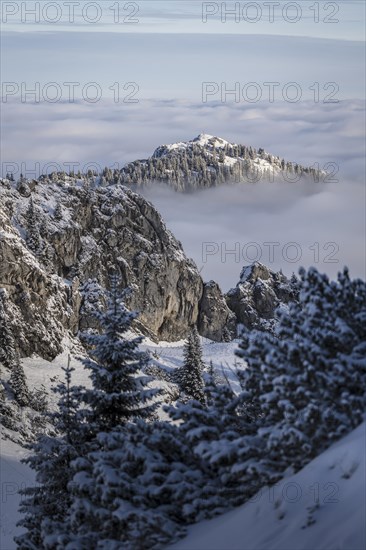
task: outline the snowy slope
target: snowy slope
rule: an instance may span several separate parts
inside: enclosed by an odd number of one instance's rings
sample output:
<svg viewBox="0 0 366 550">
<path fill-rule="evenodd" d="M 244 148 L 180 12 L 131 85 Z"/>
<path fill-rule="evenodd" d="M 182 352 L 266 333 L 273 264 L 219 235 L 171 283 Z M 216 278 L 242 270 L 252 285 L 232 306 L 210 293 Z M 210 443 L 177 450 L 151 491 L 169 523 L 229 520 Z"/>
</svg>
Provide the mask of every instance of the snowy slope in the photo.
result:
<svg viewBox="0 0 366 550">
<path fill-rule="evenodd" d="M 64 380 L 64 374 L 62 370 L 68 363 L 70 356 L 70 366 L 74 368 L 72 379 L 73 384 L 89 387 L 90 383 L 89 373 L 84 368 L 80 359 L 86 353 L 75 341 L 65 338 L 62 343 L 63 352 L 50 362 L 36 355 L 21 360 L 28 386 L 33 390 L 45 390 L 49 409 L 54 410 L 57 404 L 57 396 L 51 389 Z M 235 351 L 238 346 L 238 341 L 227 343 L 217 343 L 201 337 L 203 357 L 204 362 L 208 368 L 211 363 L 218 376 L 228 380 L 235 392 L 241 390 L 235 372 L 237 368 L 244 368 L 244 363 L 235 356 Z M 166 342 L 153 343 L 150 339 L 145 338 L 140 348 L 150 353 L 150 366 L 156 366 L 171 374 L 183 364 L 183 356 L 184 340 L 172 343 Z M 17 408 L 14 403 L 14 425 L 12 429 L 2 427 L 2 434 L 5 439 L 9 439 L 22 445 L 34 435 L 34 419 L 38 427 L 37 418 L 39 414 L 29 407 Z M 170 403 L 172 387 L 160 378 L 152 381 L 152 387 L 158 387 L 167 392 L 166 397 Z M 4 370 L 2 377 L 4 384 L 9 382 L 10 372 Z M 127 334 L 134 338 L 137 333 L 131 332 Z M 160 410 L 162 418 L 166 418 L 165 414 Z"/>
<path fill-rule="evenodd" d="M 79 359 L 84 353 L 82 349 L 77 349 L 70 340 L 64 338 L 63 345 L 64 351 L 51 362 L 35 356 L 21 360 L 30 388 L 39 387 L 43 385 L 49 395 L 51 404 L 56 398 L 50 389 L 64 379 L 62 368 L 67 365 L 70 353 L 71 366 L 75 369 L 73 373 L 73 384 L 90 386 L 89 374 L 84 368 Z M 219 375 L 223 372 L 234 388 L 238 389 L 235 374 L 236 367 L 243 368 L 243 361 L 236 357 L 235 352 L 238 347 L 238 340 L 227 343 L 219 343 L 200 337 L 202 345 L 202 354 L 204 363 L 208 366 L 212 362 L 214 368 Z M 141 349 L 150 352 L 151 360 L 169 372 L 183 365 L 183 348 L 186 341 L 153 343 L 148 337 L 142 341 Z M 132 332 L 127 334 L 134 338 L 136 333 Z"/>
<path fill-rule="evenodd" d="M 222 343 L 214 342 L 208 339 L 200 337 L 202 346 L 202 355 L 204 363 L 208 366 L 212 362 L 213 367 L 217 374 L 226 377 L 234 390 L 239 390 L 238 381 L 235 375 L 236 368 L 243 368 L 243 361 L 236 357 L 235 352 L 238 348 L 238 341 L 235 340 L 228 343 L 220 342 Z M 141 347 L 152 353 L 154 358 L 155 353 L 158 357 L 157 363 L 166 370 L 170 371 L 183 365 L 183 350 L 185 341 L 173 342 L 174 343 L 164 342 L 155 343 L 146 338 Z"/>
<path fill-rule="evenodd" d="M 225 139 L 208 134 L 202 133 L 192 140 L 185 142 L 179 142 L 159 147 L 155 152 L 153 156 L 163 156 L 163 155 L 173 151 L 186 151 L 190 149 L 195 145 L 205 148 L 207 154 L 212 157 L 214 153 L 214 148 L 217 152 L 221 149 L 225 149 L 227 153 L 224 158 L 223 163 L 228 166 L 231 166 L 235 164 L 240 160 L 245 160 L 242 158 L 229 155 L 234 155 L 233 149 L 238 146 L 238 144 L 229 142 Z M 260 172 L 270 171 L 274 173 L 279 173 L 281 169 L 277 166 L 272 164 L 259 156 L 257 156 L 252 160 Z M 279 161 L 279 156 L 275 158 Z"/>
<path fill-rule="evenodd" d="M 223 148 L 227 146 L 237 145 L 235 144 L 231 144 L 223 138 L 213 136 L 209 134 L 202 133 L 192 140 L 185 142 L 178 142 L 171 144 L 161 146 L 168 151 L 177 150 L 185 150 L 190 148 L 194 145 L 198 145 L 202 147 L 210 146 L 211 148 L 214 146 L 218 149 Z M 156 150 L 159 151 L 160 148 Z"/>
<path fill-rule="evenodd" d="M 170 550 L 364 550 L 366 546 L 365 518 L 366 514 L 365 459 L 365 423 L 335 444 L 296 474 L 288 477 L 271 489 L 266 488 L 261 491 L 249 502 L 235 510 L 212 520 L 203 522 L 191 527 L 186 538 L 168 549 Z M 318 498 L 320 507 L 315 507 Z"/>
<path fill-rule="evenodd" d="M 201 133 L 194 139 L 184 142 L 178 142 L 171 144 L 163 145 L 157 148 L 153 154 L 153 158 L 161 158 L 174 153 L 178 153 L 187 152 L 197 146 L 204 148 L 206 154 L 209 159 L 214 157 L 216 151 L 225 150 L 223 160 L 223 164 L 227 166 L 232 166 L 245 159 L 235 155 L 234 151 L 238 144 L 229 142 L 223 138 L 210 135 L 210 134 Z M 260 153 L 253 149 L 254 156 L 253 163 L 258 171 L 263 174 L 269 172 L 273 174 L 277 174 L 281 171 L 280 166 L 272 163 L 275 159 L 279 164 L 280 160 L 279 157 L 272 157 L 270 162 L 266 159 L 262 158 Z M 263 151 L 264 155 L 268 154 Z"/>
<path fill-rule="evenodd" d="M 10 441 L 0 440 L 0 469 L 1 491 L 1 510 L 0 533 L 0 546 L 2 550 L 11 550 L 17 547 L 12 538 L 21 533 L 21 529 L 15 526 L 19 518 L 18 512 L 18 508 L 20 500 L 19 490 L 26 487 L 34 484 L 34 474 L 28 466 L 20 463 L 21 458 L 27 453 L 22 447 Z"/>
</svg>

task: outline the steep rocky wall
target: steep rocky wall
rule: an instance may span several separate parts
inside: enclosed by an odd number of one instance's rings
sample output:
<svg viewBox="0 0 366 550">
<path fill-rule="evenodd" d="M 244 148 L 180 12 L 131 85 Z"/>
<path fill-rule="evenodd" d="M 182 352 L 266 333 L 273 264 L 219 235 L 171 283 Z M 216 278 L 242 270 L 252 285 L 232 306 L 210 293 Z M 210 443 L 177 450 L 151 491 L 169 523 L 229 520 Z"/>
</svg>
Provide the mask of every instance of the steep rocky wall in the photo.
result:
<svg viewBox="0 0 366 550">
<path fill-rule="evenodd" d="M 19 345 L 23 354 L 38 353 L 44 356 L 53 356 L 60 351 L 60 344 L 65 330 L 77 331 L 82 323 L 83 303 L 87 298 L 82 291 L 87 280 L 94 280 L 102 288 L 107 287 L 110 273 L 119 273 L 121 285 L 132 289 L 128 305 L 140 312 L 139 327 L 155 339 L 172 341 L 184 338 L 192 325 L 196 323 L 203 289 L 203 283 L 194 263 L 186 258 L 180 244 L 167 229 L 156 209 L 142 197 L 125 188 L 113 187 L 91 189 L 73 182 L 38 182 L 30 194 L 26 185 L 19 190 L 12 185 L 0 185 L 0 286 L 5 288 L 10 300 L 14 323 L 20 325 Z M 32 197 L 40 236 L 40 246 L 35 250 L 30 246 L 27 213 Z M 62 207 L 60 219 L 55 218 L 56 204 Z"/>
<path fill-rule="evenodd" d="M 214 280 L 204 284 L 203 294 L 200 304 L 198 320 L 197 324 L 199 333 L 215 341 L 229 341 L 236 337 L 236 316 L 229 308 L 218 284 Z"/>
<path fill-rule="evenodd" d="M 66 330 L 76 333 L 78 329 L 78 323 L 80 296 L 77 287 L 71 288 L 59 278 L 46 272 L 27 249 L 24 243 L 9 222 L 4 210 L 0 208 L 0 286 L 6 290 L 8 312 L 12 329 L 21 355 L 26 356 L 36 353 L 50 360 L 62 351 L 61 343 Z"/>
</svg>

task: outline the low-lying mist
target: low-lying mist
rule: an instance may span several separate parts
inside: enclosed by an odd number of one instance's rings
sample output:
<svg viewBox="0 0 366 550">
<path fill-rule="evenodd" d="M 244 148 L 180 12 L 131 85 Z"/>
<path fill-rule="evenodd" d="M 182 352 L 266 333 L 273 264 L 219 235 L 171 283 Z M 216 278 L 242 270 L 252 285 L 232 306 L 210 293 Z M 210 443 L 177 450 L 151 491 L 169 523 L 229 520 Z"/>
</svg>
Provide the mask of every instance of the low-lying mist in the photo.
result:
<svg viewBox="0 0 366 550">
<path fill-rule="evenodd" d="M 300 266 L 308 267 L 314 265 L 321 271 L 333 276 L 346 265 L 351 269 L 351 276 L 365 276 L 365 190 L 362 182 L 350 181 L 323 184 L 306 181 L 292 184 L 283 182 L 227 185 L 190 194 L 179 194 L 160 184 L 144 190 L 143 194 L 155 205 L 174 234 L 182 243 L 187 255 L 193 258 L 201 272 L 204 280 L 216 280 L 225 291 L 234 286 L 238 281 L 242 266 L 257 260 L 276 270 L 281 269 L 287 275 L 297 272 Z"/>
</svg>

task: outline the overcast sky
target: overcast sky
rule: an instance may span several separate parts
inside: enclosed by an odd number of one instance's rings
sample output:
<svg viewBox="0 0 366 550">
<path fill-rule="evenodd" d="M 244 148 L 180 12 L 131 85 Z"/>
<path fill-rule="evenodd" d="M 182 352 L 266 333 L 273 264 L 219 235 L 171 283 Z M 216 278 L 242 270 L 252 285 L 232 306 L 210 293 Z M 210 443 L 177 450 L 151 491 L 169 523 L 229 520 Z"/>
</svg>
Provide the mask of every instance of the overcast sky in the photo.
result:
<svg viewBox="0 0 366 550">
<path fill-rule="evenodd" d="M 118 1 L 119 10 L 114 1 L 103 0 L 94 2 L 87 0 L 49 2 L 49 0 L 37 2 L 27 0 L 22 2 L 2 2 L 2 21 L 9 31 L 27 32 L 54 31 L 82 32 L 135 33 L 155 33 L 174 34 L 178 33 L 201 34 L 250 34 L 303 36 L 360 40 L 364 39 L 364 27 L 363 23 L 365 8 L 363 0 L 337 0 L 337 2 L 305 0 L 290 3 L 286 0 L 278 0 L 271 2 L 233 2 L 208 2 L 197 0 L 154 0 Z M 40 9 L 36 9 L 36 3 L 40 4 Z M 237 10 L 234 3 L 240 6 Z"/>
<path fill-rule="evenodd" d="M 65 2 L 53 2 L 59 8 L 40 13 L 39 22 L 22 11 L 20 2 L 2 2 L 2 167 L 16 163 L 15 171 L 30 173 L 53 162 L 65 169 L 65 163 L 79 163 L 81 168 L 90 161 L 103 166 L 121 165 L 136 158 L 147 158 L 159 144 L 191 139 L 203 131 L 229 140 L 259 147 L 290 160 L 322 167 L 329 161 L 339 164 L 339 183 L 321 188 L 279 185 L 210 191 L 193 197 L 184 197 L 157 190 L 148 196 L 159 208 L 168 224 L 200 267 L 205 279 L 217 279 L 225 289 L 236 283 L 241 267 L 234 256 L 224 264 L 216 253 L 202 266 L 202 242 L 227 242 L 227 248 L 238 243 L 278 241 L 282 244 L 272 266 L 290 273 L 301 265 L 311 265 L 314 251 L 304 250 L 318 241 L 320 248 L 334 241 L 339 247 L 336 257 L 340 266 L 347 262 L 357 275 L 364 275 L 364 82 L 364 1 L 298 2 L 300 8 L 283 11 L 287 1 L 274 8 L 272 21 L 263 2 L 256 2 L 258 11 L 245 11 L 246 2 L 240 2 L 240 20 L 235 22 L 233 16 L 223 23 L 220 3 L 206 3 L 207 23 L 202 22 L 202 2 L 195 0 L 120 2 L 119 23 L 112 21 L 117 14 L 109 9 L 117 3 L 104 0 L 85 10 L 92 3 L 80 0 L 71 23 Z M 281 250 L 291 240 L 300 243 L 304 251 L 299 263 L 284 262 Z M 338 264 L 321 261 L 319 267 L 334 275 Z M 205 83 L 211 83 L 212 93 L 202 97 Z M 34 8 L 35 2 L 25 2 L 26 9 Z M 276 84 L 271 98 L 268 83 Z M 262 261 L 268 264 L 268 254 L 263 253 Z M 96 24 L 89 21 L 95 16 L 101 18 Z M 247 19 L 258 17 L 258 22 L 250 23 Z M 252 96 L 259 90 L 258 102 Z M 293 93 L 301 95 L 295 103 Z M 296 24 L 289 21 L 300 15 Z M 100 98 L 93 103 L 93 93 Z M 226 2 L 228 9 L 236 3 Z M 328 247 L 320 256 L 332 251 Z M 50 3 L 42 1 L 41 8 Z"/>
</svg>

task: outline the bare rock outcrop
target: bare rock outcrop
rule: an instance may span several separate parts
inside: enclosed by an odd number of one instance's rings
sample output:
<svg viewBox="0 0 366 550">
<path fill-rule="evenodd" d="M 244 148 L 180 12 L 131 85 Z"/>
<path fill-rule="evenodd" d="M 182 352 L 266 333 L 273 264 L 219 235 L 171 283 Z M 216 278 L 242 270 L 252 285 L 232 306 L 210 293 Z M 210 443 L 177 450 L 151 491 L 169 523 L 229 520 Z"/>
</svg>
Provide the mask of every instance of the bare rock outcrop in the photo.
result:
<svg viewBox="0 0 366 550">
<path fill-rule="evenodd" d="M 140 312 L 138 323 L 141 330 L 155 339 L 172 341 L 184 338 L 192 325 L 197 322 L 203 289 L 203 284 L 195 264 L 185 256 L 180 243 L 173 236 L 154 207 L 141 196 L 122 186 L 99 187 L 92 188 L 68 177 L 62 181 L 39 181 L 29 196 L 19 192 L 19 185 L 0 185 L 0 286 L 5 288 L 10 299 L 14 325 L 19 325 L 19 347 L 23 355 L 37 353 L 45 357 L 52 357 L 60 352 L 62 339 L 66 330 L 76 334 L 80 328 L 86 328 L 89 324 L 82 316 L 91 312 L 84 305 L 88 301 L 87 284 L 92 281 L 103 289 L 108 287 L 110 273 L 117 273 L 123 286 L 132 289 L 128 299 L 128 306 Z M 31 199 L 35 210 L 31 229 L 28 218 Z M 37 245 L 30 243 L 29 232 L 37 232 Z M 56 204 L 61 215 L 55 216 Z"/>
<path fill-rule="evenodd" d="M 236 316 L 229 308 L 218 284 L 214 280 L 204 284 L 202 299 L 200 303 L 200 308 L 197 326 L 200 334 L 214 341 L 229 341 L 236 337 Z"/>
<path fill-rule="evenodd" d="M 236 315 L 238 323 L 242 324 L 250 329 L 273 330 L 275 322 L 277 308 L 284 307 L 290 302 L 296 300 L 298 295 L 298 282 L 295 276 L 290 280 L 280 272 L 275 273 L 259 262 L 256 262 L 251 265 L 243 268 L 240 276 L 240 280 L 236 287 L 228 292 L 226 296 L 226 301 L 228 306 Z"/>
<path fill-rule="evenodd" d="M 59 278 L 46 272 L 43 267 L 29 251 L 22 240 L 9 222 L 4 211 L 0 209 L 0 286 L 6 290 L 11 326 L 20 354 L 27 357 L 34 353 L 51 360 L 62 351 L 61 342 L 67 330 L 75 334 L 78 329 L 78 305 L 81 298 L 76 287 L 70 292 L 69 287 Z"/>
</svg>

